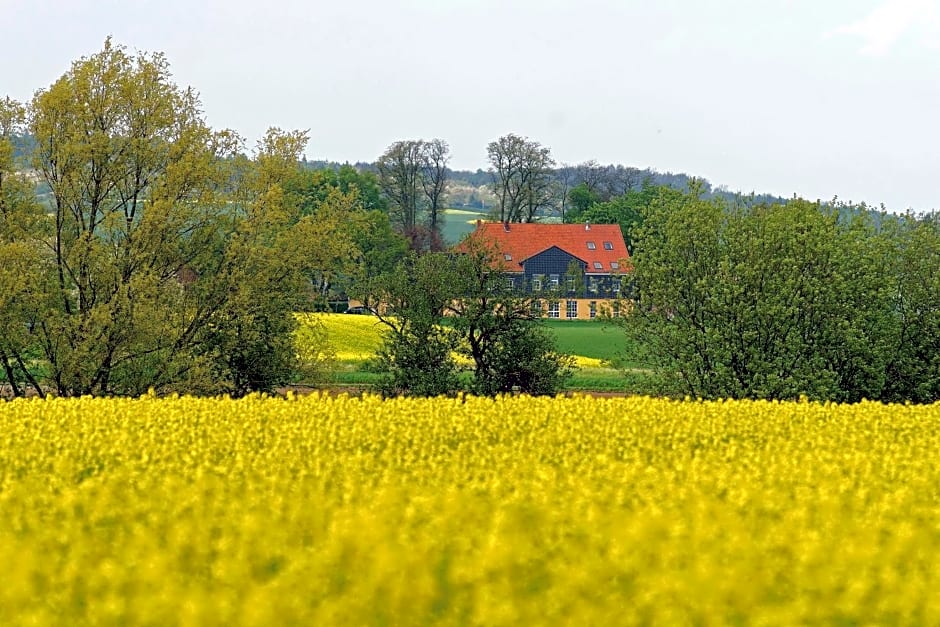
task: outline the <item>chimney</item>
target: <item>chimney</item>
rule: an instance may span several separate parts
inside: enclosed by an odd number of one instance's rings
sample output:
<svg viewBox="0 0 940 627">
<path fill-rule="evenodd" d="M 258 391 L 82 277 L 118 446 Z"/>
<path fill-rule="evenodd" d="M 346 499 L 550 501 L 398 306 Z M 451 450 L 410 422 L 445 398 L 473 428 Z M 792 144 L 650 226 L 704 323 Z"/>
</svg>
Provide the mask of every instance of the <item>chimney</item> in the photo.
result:
<svg viewBox="0 0 940 627">
<path fill-rule="evenodd" d="M 509 232 L 510 231 L 509 222 L 507 221 L 506 220 L 503 224 L 504 230 L 505 232 Z"/>
<path fill-rule="evenodd" d="M 481 229 L 482 225 L 482 220 L 478 219 L 476 221 L 476 226 L 477 230 Z"/>
<path fill-rule="evenodd" d="M 589 231 L 590 229 L 590 223 L 591 222 L 587 221 L 585 223 L 585 231 Z"/>
</svg>

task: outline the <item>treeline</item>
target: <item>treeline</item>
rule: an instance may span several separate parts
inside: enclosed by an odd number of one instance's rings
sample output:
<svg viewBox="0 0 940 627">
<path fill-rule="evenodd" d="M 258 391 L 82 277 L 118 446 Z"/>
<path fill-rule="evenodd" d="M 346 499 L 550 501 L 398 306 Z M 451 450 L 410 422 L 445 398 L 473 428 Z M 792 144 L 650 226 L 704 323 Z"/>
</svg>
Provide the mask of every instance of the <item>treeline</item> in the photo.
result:
<svg viewBox="0 0 940 627">
<path fill-rule="evenodd" d="M 707 179 L 684 173 L 660 172 L 651 168 L 638 168 L 616 164 L 600 164 L 594 160 L 574 165 L 560 164 L 550 169 L 558 189 L 564 192 L 581 185 L 596 191 L 599 199 L 608 200 L 644 185 L 668 187 L 680 191 L 687 191 L 693 181 L 698 185 L 704 197 L 722 197 L 730 200 L 746 195 L 720 187 L 714 187 Z M 447 168 L 447 178 L 451 183 L 464 185 L 474 188 L 492 188 L 495 173 L 490 169 L 458 170 Z M 342 163 L 324 160 L 304 160 L 304 166 L 309 169 L 338 171 L 343 168 L 351 168 L 359 172 L 378 173 L 375 162 Z M 782 202 L 787 199 L 771 194 L 745 194 L 759 202 Z M 486 210 L 488 206 L 477 200 L 472 203 L 450 202 L 450 206 L 469 207 Z M 567 202 L 567 198 L 558 198 L 558 211 L 560 216 L 561 203 Z"/>
</svg>

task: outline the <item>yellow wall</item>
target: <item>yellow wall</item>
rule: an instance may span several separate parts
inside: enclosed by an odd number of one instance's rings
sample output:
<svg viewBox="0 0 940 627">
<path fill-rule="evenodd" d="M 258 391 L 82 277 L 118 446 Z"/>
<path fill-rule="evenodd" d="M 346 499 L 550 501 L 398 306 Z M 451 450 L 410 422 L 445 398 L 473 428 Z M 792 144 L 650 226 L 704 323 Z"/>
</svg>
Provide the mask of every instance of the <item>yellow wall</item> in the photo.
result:
<svg viewBox="0 0 940 627">
<path fill-rule="evenodd" d="M 600 317 L 603 312 L 610 313 L 615 312 L 618 301 L 610 299 L 592 299 L 576 298 L 572 299 L 563 298 L 556 300 L 543 302 L 543 314 L 547 319 L 570 320 L 587 320 L 592 319 L 591 310 L 591 302 L 595 303 L 595 317 Z M 567 314 L 567 305 L 570 300 L 577 302 L 577 317 L 570 317 Z M 550 304 L 548 303 L 557 304 L 558 316 L 550 316 L 549 312 Z M 621 313 L 626 306 L 623 301 L 619 301 L 619 307 Z"/>
<path fill-rule="evenodd" d="M 543 300 L 542 305 L 543 316 L 547 319 L 570 320 L 592 320 L 590 303 L 595 302 L 595 317 L 600 317 L 604 311 L 609 314 L 615 310 L 615 305 L 618 301 L 611 299 L 593 299 L 577 298 L 573 299 L 561 298 L 561 299 L 549 301 L 548 299 Z M 567 316 L 567 301 L 574 300 L 577 304 L 577 316 L 572 318 Z M 549 317 L 549 302 L 557 302 L 558 310 L 559 314 L 558 317 Z M 626 301 L 619 301 L 620 312 L 623 313 L 628 305 Z M 363 305 L 361 302 L 350 299 L 349 304 L 350 307 Z M 618 314 L 613 317 L 619 317 Z"/>
</svg>

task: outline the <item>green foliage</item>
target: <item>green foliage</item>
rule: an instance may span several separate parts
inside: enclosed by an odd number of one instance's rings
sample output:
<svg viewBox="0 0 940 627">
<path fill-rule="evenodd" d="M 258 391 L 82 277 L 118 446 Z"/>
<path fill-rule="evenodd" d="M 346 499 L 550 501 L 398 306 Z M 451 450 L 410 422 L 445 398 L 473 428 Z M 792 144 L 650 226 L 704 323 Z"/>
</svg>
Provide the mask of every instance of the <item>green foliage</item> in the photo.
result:
<svg viewBox="0 0 940 627">
<path fill-rule="evenodd" d="M 49 229 L 43 210 L 33 196 L 31 183 L 17 171 L 14 140 L 23 129 L 26 111 L 20 104 L 6 98 L 0 101 L 0 367 L 0 381 L 6 381 L 15 396 L 24 393 L 23 382 L 41 392 L 37 379 L 38 373 L 34 365 L 37 349 L 30 336 L 45 302 L 32 293 L 31 286 L 41 284 L 47 275 L 48 267 L 39 249 L 29 242 L 48 233 Z"/>
<path fill-rule="evenodd" d="M 314 299 L 312 308 L 327 311 L 329 302 L 346 299 L 346 293 L 352 283 L 392 267 L 403 257 L 408 248 L 408 241 L 394 231 L 386 211 L 387 203 L 380 191 L 376 177 L 370 172 L 360 172 L 351 166 L 345 165 L 338 169 L 306 170 L 295 170 L 283 184 L 287 203 L 298 208 L 305 237 L 316 244 L 306 261 Z"/>
<path fill-rule="evenodd" d="M 905 225 L 898 225 L 891 229 L 896 246 L 889 252 L 895 264 L 892 282 L 885 284 L 893 298 L 896 327 L 889 347 L 891 358 L 888 365 L 883 398 L 891 401 L 934 402 L 940 399 L 940 216 L 933 214 L 917 220 L 909 215 Z"/>
<path fill-rule="evenodd" d="M 552 335 L 535 320 L 516 320 L 480 320 L 478 336 L 490 333 L 492 337 L 484 351 L 467 351 L 477 360 L 471 390 L 474 394 L 489 396 L 516 391 L 532 395 L 554 395 L 563 389 L 565 383 L 571 376 L 574 366 L 573 358 L 557 353 Z M 491 316 L 498 318 L 500 314 L 494 312 Z"/>
<path fill-rule="evenodd" d="M 439 327 L 427 328 L 418 327 L 399 334 L 395 332 L 389 334 L 377 353 L 378 369 L 384 374 L 378 386 L 381 393 L 386 396 L 404 395 L 426 397 L 454 395 L 460 388 L 458 369 L 453 359 L 451 341 L 445 330 Z"/>
<path fill-rule="evenodd" d="M 364 300 L 372 303 L 380 321 L 386 325 L 387 331 L 377 355 L 376 369 L 385 374 L 380 387 L 382 394 L 424 396 L 453 395 L 459 390 L 458 367 L 453 357 L 457 337 L 441 324 L 444 309 L 452 295 L 451 275 L 447 264 L 441 264 L 440 254 L 430 254 L 420 257 L 412 255 L 398 263 L 393 272 L 367 279 L 362 286 Z"/>
<path fill-rule="evenodd" d="M 405 258 L 408 252 L 409 241 L 394 230 L 387 214 L 379 211 L 370 211 L 355 217 L 358 219 L 349 222 L 353 243 L 360 254 L 354 275 L 340 285 L 347 290 L 353 281 L 367 277 L 375 276 L 388 271 Z"/>
<path fill-rule="evenodd" d="M 940 293 L 939 284 L 919 293 L 911 286 L 924 285 L 936 263 L 936 233 L 923 223 L 912 231 L 877 229 L 863 219 L 840 223 L 837 213 L 798 199 L 782 205 L 730 206 L 718 199 L 704 201 L 695 192 L 678 199 L 659 198 L 645 214 L 634 257 L 637 298 L 633 312 L 623 320 L 629 335 L 647 350 L 667 392 L 697 397 L 810 398 L 849 401 L 871 398 L 926 400 L 936 398 L 936 368 L 923 358 L 932 350 L 931 305 Z"/>
<path fill-rule="evenodd" d="M 306 215 L 316 213 L 318 207 L 326 201 L 331 192 L 337 190 L 344 194 L 357 194 L 362 211 L 387 211 L 387 201 L 383 196 L 375 174 L 368 171 L 361 171 L 350 165 L 344 164 L 337 169 L 327 168 L 314 170 L 304 169 L 297 170 L 284 182 L 284 192 L 297 203 L 302 214 Z"/>
<path fill-rule="evenodd" d="M 378 278 L 363 287 L 363 296 L 377 309 L 379 318 L 389 329 L 378 359 L 379 368 L 388 374 L 383 390 L 386 394 L 407 394 L 425 396 L 457 393 L 462 387 L 476 394 L 491 395 L 515 391 L 531 394 L 553 394 L 560 390 L 573 370 L 573 359 L 555 351 L 553 338 L 532 313 L 532 299 L 513 294 L 508 288 L 500 272 L 494 271 L 494 251 L 469 243 L 461 254 L 430 253 L 419 257 L 413 256 L 398 265 L 394 272 Z M 462 384 L 454 355 L 464 356 L 471 364 L 472 379 Z"/>
<path fill-rule="evenodd" d="M 587 184 L 582 182 L 571 189 L 568 193 L 568 198 L 570 203 L 568 212 L 565 219 L 570 222 L 574 222 L 581 221 L 581 215 L 592 206 L 600 201 L 600 197 L 594 192 L 590 188 Z"/>
<path fill-rule="evenodd" d="M 38 91 L 26 110 L 5 99 L 0 107 L 0 262 L 0 327 L 0 363 L 15 395 L 25 394 L 25 384 L 41 395 L 140 394 L 148 390 L 239 394 L 272 389 L 291 380 L 298 365 L 291 336 L 297 324 L 292 313 L 311 302 L 313 277 L 350 270 L 360 256 L 353 241 L 348 205 L 358 203 L 358 192 L 332 189 L 311 216 L 296 196 L 284 193 L 285 184 L 294 178 L 307 134 L 270 129 L 251 158 L 240 153 L 241 139 L 228 132 L 214 132 L 205 125 L 196 93 L 173 85 L 165 58 L 159 54 L 131 54 L 107 40 L 101 52 L 78 61 L 48 89 Z M 34 140 L 33 164 L 52 195 L 51 215 L 45 214 L 10 161 L 9 138 L 26 117 Z"/>
<path fill-rule="evenodd" d="M 43 250 L 49 271 L 41 280 L 25 286 L 35 302 L 42 303 L 32 341 L 47 362 L 51 387 L 60 395 L 145 391 L 148 387 L 182 379 L 191 366 L 193 348 L 204 314 L 181 286 L 181 272 L 200 277 L 212 262 L 210 254 L 233 226 L 218 192 L 224 181 L 219 156 L 232 148 L 232 137 L 213 133 L 203 124 L 195 95 L 170 83 L 167 63 L 161 54 L 132 56 L 108 41 L 100 53 L 73 63 L 71 70 L 47 89 L 38 91 L 30 106 L 31 131 L 37 142 L 33 162 L 55 199 L 49 233 L 25 233 L 20 241 Z M 156 369 L 146 374 L 145 363 Z"/>
<path fill-rule="evenodd" d="M 452 328 L 461 339 L 460 351 L 474 362 L 474 378 L 471 389 L 475 394 L 490 395 L 516 391 L 536 395 L 550 395 L 560 390 L 573 370 L 573 359 L 556 351 L 553 338 L 542 326 L 542 318 L 533 314 L 533 297 L 516 294 L 508 287 L 497 262 L 501 257 L 496 250 L 481 242 L 467 240 L 461 253 L 453 261 L 453 296 L 448 305 Z"/>
</svg>

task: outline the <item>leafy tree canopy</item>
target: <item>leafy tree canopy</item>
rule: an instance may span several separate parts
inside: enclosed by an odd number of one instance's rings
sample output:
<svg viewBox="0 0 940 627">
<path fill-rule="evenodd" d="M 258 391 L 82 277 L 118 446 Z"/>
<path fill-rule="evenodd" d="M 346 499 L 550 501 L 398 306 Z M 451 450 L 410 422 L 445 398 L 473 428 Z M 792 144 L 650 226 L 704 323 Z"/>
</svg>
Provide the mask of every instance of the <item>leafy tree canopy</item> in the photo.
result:
<svg viewBox="0 0 940 627">
<path fill-rule="evenodd" d="M 933 401 L 940 398 L 937 333 L 940 316 L 940 231 L 934 216 L 908 218 L 876 226 L 863 215 L 851 220 L 842 219 L 837 210 L 796 198 L 784 204 L 730 204 L 719 198 L 704 199 L 694 192 L 678 197 L 658 196 L 643 213 L 643 223 L 635 232 L 634 277 L 637 297 L 630 314 L 621 320 L 628 333 L 647 350 L 667 393 L 708 398 L 731 397 L 790 399 L 803 395 L 816 399 L 855 401 L 862 399 Z"/>
<path fill-rule="evenodd" d="M 100 52 L 74 62 L 68 72 L 23 107 L 6 99 L 0 105 L 0 256 L 3 260 L 0 329 L 0 359 L 3 375 L 15 395 L 31 389 L 39 395 L 140 394 L 150 388 L 204 393 L 264 391 L 291 380 L 296 358 L 290 337 L 296 323 L 292 314 L 310 298 L 310 277 L 339 255 L 331 246 L 357 258 L 344 215 L 313 220 L 284 189 L 295 174 L 307 134 L 270 129 L 250 157 L 243 154 L 241 138 L 228 131 L 214 131 L 205 124 L 196 92 L 174 85 L 163 54 L 132 53 L 108 40 Z M 51 214 L 40 208 L 23 177 L 13 171 L 11 139 L 25 124 L 35 142 L 30 161 L 52 196 Z"/>
</svg>

